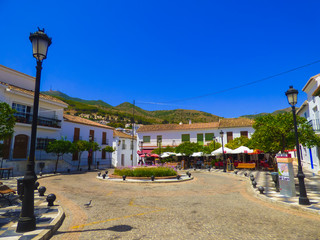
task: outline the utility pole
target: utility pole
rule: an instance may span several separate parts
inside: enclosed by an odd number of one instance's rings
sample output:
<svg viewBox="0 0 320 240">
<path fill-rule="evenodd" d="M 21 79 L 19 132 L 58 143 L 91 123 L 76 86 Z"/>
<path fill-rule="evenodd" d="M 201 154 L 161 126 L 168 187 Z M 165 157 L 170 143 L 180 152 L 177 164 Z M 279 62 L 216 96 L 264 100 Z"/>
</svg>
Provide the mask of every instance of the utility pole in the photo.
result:
<svg viewBox="0 0 320 240">
<path fill-rule="evenodd" d="M 134 115 L 135 101 L 134 99 L 133 102 L 133 114 L 132 129 L 132 144 L 131 142 L 132 146 L 132 157 L 131 155 L 132 167 L 133 165 L 134 147 L 134 122 L 135 124 Z"/>
</svg>

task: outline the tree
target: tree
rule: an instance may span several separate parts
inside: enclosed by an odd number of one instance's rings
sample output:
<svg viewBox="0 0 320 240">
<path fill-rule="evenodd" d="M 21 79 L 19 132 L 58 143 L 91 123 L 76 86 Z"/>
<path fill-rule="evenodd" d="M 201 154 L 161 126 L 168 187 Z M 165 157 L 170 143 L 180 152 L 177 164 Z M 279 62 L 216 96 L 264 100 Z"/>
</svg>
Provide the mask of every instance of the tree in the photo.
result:
<svg viewBox="0 0 320 240">
<path fill-rule="evenodd" d="M 106 146 L 103 150 L 107 152 L 114 152 L 115 151 L 113 147 L 109 146 Z"/>
<path fill-rule="evenodd" d="M 230 141 L 226 144 L 224 145 L 227 147 L 231 149 L 235 149 L 241 146 L 248 146 L 249 142 L 249 141 L 248 137 L 241 136 L 241 137 L 236 138 Z"/>
<path fill-rule="evenodd" d="M 92 158 L 92 154 L 93 152 L 100 151 L 101 149 L 98 143 L 94 142 L 88 142 L 88 153 L 89 151 L 88 160 L 88 170 L 91 170 Z"/>
<path fill-rule="evenodd" d="M 11 137 L 14 131 L 15 120 L 14 113 L 17 112 L 8 105 L 9 104 L 2 102 L 4 103 L 0 103 L 0 140 L 4 140 L 5 139 Z"/>
<path fill-rule="evenodd" d="M 78 171 L 80 170 L 80 166 L 81 156 L 84 151 L 88 151 L 90 146 L 88 141 L 83 140 L 79 140 L 73 143 L 73 152 L 78 152 L 78 165 L 77 169 Z"/>
<path fill-rule="evenodd" d="M 203 152 L 206 154 L 211 154 L 211 152 L 221 147 L 221 144 L 219 142 L 213 141 L 207 146 L 204 146 L 203 148 Z"/>
<path fill-rule="evenodd" d="M 191 142 L 185 142 L 181 144 L 175 148 L 175 152 L 177 153 L 181 153 L 187 155 L 185 156 L 189 156 L 191 155 L 195 152 L 199 152 L 203 151 L 203 146 L 197 143 Z"/>
<path fill-rule="evenodd" d="M 60 157 L 63 157 L 64 154 L 73 152 L 72 151 L 72 143 L 69 141 L 63 138 L 59 139 L 61 140 L 56 140 L 52 142 L 49 142 L 49 143 L 45 151 L 48 153 L 52 153 L 56 155 L 57 157 L 55 167 L 55 171 L 54 171 L 56 174 L 58 167 L 58 162 Z"/>
<path fill-rule="evenodd" d="M 293 119 L 293 115 L 289 112 L 290 113 L 283 113 L 275 115 L 270 114 L 256 118 L 253 128 L 256 129 L 252 137 L 248 143 L 249 147 L 256 148 L 269 153 L 275 154 L 279 152 L 283 152 L 287 149 L 294 149 L 296 144 L 295 140 L 295 136 Z M 298 135 L 300 144 L 309 148 L 320 144 L 320 139 L 315 133 L 305 118 L 298 116 L 297 115 Z"/>
</svg>

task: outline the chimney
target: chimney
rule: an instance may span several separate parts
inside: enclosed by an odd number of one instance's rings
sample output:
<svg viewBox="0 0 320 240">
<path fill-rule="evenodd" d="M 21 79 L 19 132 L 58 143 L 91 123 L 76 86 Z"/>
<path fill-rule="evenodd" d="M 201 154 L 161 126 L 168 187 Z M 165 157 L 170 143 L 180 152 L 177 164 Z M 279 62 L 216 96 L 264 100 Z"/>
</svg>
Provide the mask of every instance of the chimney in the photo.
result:
<svg viewBox="0 0 320 240">
<path fill-rule="evenodd" d="M 190 118 L 189 120 L 189 124 L 190 126 L 192 122 Z"/>
<path fill-rule="evenodd" d="M 184 123 L 180 122 L 179 125 L 182 125 Z"/>
</svg>

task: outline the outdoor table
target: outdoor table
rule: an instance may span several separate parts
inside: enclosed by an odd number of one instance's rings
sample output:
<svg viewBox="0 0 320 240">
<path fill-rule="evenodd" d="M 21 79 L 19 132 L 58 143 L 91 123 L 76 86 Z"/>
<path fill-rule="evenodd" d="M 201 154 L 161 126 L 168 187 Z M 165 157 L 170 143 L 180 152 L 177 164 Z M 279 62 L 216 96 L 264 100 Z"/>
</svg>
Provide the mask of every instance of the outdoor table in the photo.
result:
<svg viewBox="0 0 320 240">
<path fill-rule="evenodd" d="M 13 167 L 9 167 L 11 168 L 0 168 L 0 173 L 1 179 L 6 175 L 7 177 L 8 180 L 10 176 L 10 172 L 11 173 L 13 178 Z M 7 174 L 5 174 L 6 172 Z"/>
</svg>

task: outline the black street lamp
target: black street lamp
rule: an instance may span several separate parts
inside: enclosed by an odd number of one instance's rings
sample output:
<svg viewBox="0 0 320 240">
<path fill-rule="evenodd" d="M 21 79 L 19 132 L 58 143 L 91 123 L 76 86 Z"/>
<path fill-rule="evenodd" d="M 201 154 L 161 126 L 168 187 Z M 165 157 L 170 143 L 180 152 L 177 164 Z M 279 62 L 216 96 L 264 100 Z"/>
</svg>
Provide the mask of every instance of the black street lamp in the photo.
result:
<svg viewBox="0 0 320 240">
<path fill-rule="evenodd" d="M 224 151 L 224 147 L 223 140 L 224 133 L 221 129 L 220 135 L 222 143 L 222 147 L 223 159 L 223 172 L 226 172 L 226 164 Z"/>
<path fill-rule="evenodd" d="M 159 164 L 161 160 L 161 144 L 162 140 L 160 139 L 158 139 L 159 153 Z"/>
<path fill-rule="evenodd" d="M 297 104 L 297 100 L 298 90 L 294 89 L 293 86 L 290 86 L 288 91 L 285 93 L 288 99 L 288 101 L 292 108 L 293 117 L 295 134 L 296 142 L 296 146 L 298 162 L 298 172 L 297 176 L 299 180 L 299 189 L 300 193 L 299 198 L 299 204 L 304 205 L 310 205 L 309 199 L 308 199 L 304 181 L 305 176 L 303 172 L 301 162 L 300 155 L 300 151 L 298 135 L 297 127 L 296 114 L 295 105 Z"/>
<path fill-rule="evenodd" d="M 38 27 L 38 31 L 34 33 L 31 33 L 29 38 L 32 43 L 33 52 L 33 56 L 37 59 L 35 89 L 34 93 L 33 114 L 32 123 L 31 140 L 29 157 L 27 163 L 27 168 L 24 177 L 23 181 L 24 187 L 24 196 L 22 204 L 22 208 L 20 216 L 18 222 L 16 232 L 23 232 L 32 231 L 36 229 L 36 220 L 34 214 L 34 185 L 37 178 L 34 170 L 35 164 L 35 149 L 37 129 L 38 112 L 39 104 L 40 81 L 42 66 L 42 62 L 47 56 L 47 51 L 52 42 L 50 38 L 44 33 L 44 29 L 40 30 Z"/>
<path fill-rule="evenodd" d="M 141 153 L 140 158 L 140 163 L 142 163 L 142 157 L 141 157 L 143 154 L 143 141 L 140 141 L 140 149 Z"/>
</svg>

